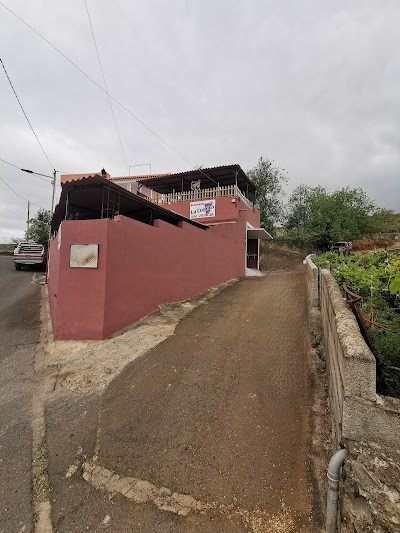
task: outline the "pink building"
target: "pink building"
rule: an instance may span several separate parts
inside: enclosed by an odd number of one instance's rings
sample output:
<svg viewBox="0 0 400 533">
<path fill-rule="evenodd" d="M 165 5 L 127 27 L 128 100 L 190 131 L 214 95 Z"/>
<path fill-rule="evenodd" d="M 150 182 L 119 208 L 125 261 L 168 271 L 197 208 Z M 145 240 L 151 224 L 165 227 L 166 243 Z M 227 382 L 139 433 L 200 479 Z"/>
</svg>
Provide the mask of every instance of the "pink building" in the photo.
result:
<svg viewBox="0 0 400 533">
<path fill-rule="evenodd" d="M 173 174 L 112 178 L 104 171 L 94 175 L 66 175 L 61 177 L 62 191 L 52 222 L 52 237 L 49 250 L 48 285 L 54 335 L 56 339 L 103 339 L 157 309 L 159 305 L 189 298 L 230 279 L 259 274 L 259 240 L 271 237 L 260 225 L 259 211 L 254 206 L 255 188 L 238 164 Z"/>
</svg>

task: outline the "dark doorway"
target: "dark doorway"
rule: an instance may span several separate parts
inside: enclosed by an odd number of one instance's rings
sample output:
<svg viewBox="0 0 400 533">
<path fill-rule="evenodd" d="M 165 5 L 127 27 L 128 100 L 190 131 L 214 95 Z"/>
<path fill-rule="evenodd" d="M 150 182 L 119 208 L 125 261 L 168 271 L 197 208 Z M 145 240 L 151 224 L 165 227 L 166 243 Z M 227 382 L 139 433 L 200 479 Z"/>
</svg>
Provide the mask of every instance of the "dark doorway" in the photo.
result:
<svg viewBox="0 0 400 533">
<path fill-rule="evenodd" d="M 248 239 L 247 242 L 247 262 L 246 264 L 247 268 L 256 269 L 258 269 L 258 239 Z"/>
</svg>

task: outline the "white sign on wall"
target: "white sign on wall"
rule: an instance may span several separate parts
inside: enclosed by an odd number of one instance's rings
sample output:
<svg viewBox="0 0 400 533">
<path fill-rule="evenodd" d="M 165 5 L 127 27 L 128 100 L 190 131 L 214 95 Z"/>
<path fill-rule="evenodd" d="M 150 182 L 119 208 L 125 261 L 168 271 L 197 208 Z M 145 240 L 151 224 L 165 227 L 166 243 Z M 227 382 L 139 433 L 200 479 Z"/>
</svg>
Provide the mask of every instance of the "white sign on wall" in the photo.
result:
<svg viewBox="0 0 400 533">
<path fill-rule="evenodd" d="M 98 244 L 71 244 L 70 253 L 70 268 L 91 268 L 95 269 L 98 268 Z"/>
<path fill-rule="evenodd" d="M 215 200 L 203 200 L 205 201 L 190 202 L 190 219 L 202 218 L 215 217 Z"/>
</svg>

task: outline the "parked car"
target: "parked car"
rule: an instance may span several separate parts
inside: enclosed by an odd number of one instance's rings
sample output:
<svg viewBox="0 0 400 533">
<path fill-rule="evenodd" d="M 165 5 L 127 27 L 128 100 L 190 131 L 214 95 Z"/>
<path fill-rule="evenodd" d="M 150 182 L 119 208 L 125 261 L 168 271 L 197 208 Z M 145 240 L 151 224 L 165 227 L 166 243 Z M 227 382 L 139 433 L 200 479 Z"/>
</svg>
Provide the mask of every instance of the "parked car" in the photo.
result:
<svg viewBox="0 0 400 533">
<path fill-rule="evenodd" d="M 342 255 L 350 255 L 352 252 L 352 244 L 351 242 L 339 241 L 331 245 L 330 250 L 331 252 L 336 253 Z"/>
<path fill-rule="evenodd" d="M 38 265 L 44 268 L 46 264 L 47 260 L 47 252 L 44 246 L 40 244 L 27 242 L 20 242 L 16 247 L 14 251 L 14 262 L 16 270 L 21 270 L 23 265 Z"/>
</svg>

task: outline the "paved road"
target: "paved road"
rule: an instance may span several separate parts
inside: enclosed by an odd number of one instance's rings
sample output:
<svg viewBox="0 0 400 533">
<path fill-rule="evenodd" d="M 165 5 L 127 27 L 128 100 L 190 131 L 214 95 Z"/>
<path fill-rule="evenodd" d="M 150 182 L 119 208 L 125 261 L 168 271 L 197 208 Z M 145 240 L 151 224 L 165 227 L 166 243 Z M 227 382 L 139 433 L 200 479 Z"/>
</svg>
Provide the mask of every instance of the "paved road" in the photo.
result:
<svg viewBox="0 0 400 533">
<path fill-rule="evenodd" d="M 0 427 L 0 533 L 29 533 L 32 529 L 31 494 L 31 445 L 32 433 L 30 420 L 33 383 L 33 365 L 35 348 L 39 338 L 39 287 L 31 283 L 32 271 L 16 271 L 11 257 L 0 256 Z"/>
<path fill-rule="evenodd" d="M 226 520 L 226 505 L 233 505 L 240 511 L 231 514 L 229 522 L 219 527 L 207 517 L 197 517 L 194 523 L 183 518 L 178 521 L 164 512 L 156 530 L 184 532 L 246 531 L 243 516 L 260 509 L 264 516 L 278 516 L 284 505 L 293 521 L 293 527 L 282 528 L 278 531 L 311 531 L 311 486 L 307 453 L 310 445 L 311 386 L 304 273 L 298 269 L 291 272 L 271 272 L 265 278 L 244 280 L 226 289 L 212 300 L 195 310 L 179 324 L 174 336 L 169 338 L 144 357 L 134 362 L 112 382 L 103 398 L 100 431 L 100 461 L 103 466 L 126 476 L 132 476 L 215 505 Z M 141 526 L 136 521 L 130 524 L 133 531 L 150 532 L 155 530 L 152 521 L 145 523 L 140 518 Z M 265 533 L 267 529 L 261 527 L 249 530 Z"/>
</svg>

